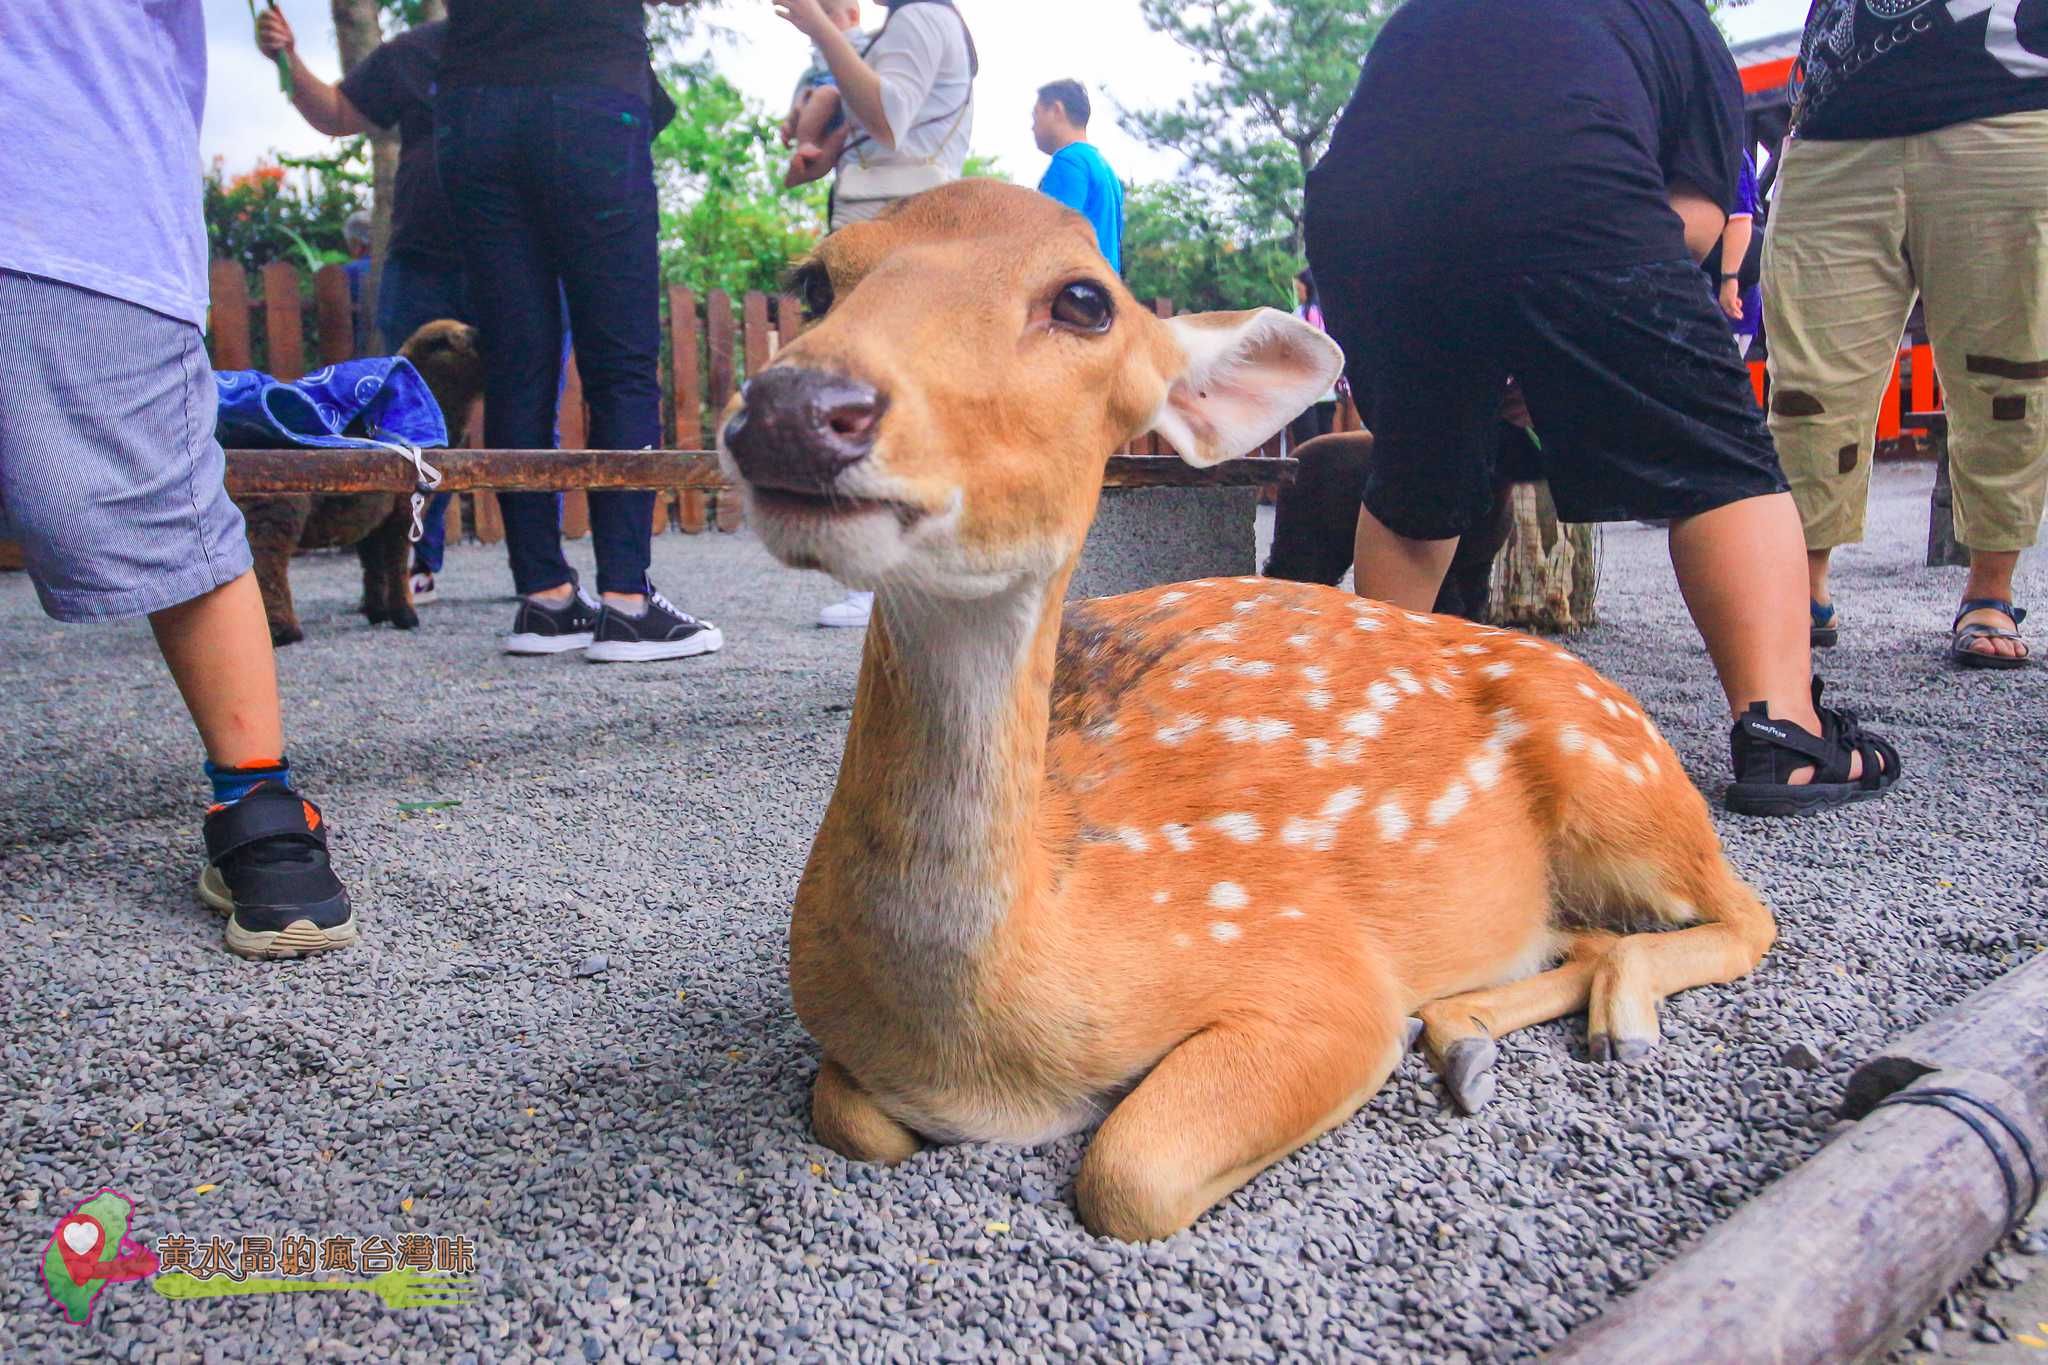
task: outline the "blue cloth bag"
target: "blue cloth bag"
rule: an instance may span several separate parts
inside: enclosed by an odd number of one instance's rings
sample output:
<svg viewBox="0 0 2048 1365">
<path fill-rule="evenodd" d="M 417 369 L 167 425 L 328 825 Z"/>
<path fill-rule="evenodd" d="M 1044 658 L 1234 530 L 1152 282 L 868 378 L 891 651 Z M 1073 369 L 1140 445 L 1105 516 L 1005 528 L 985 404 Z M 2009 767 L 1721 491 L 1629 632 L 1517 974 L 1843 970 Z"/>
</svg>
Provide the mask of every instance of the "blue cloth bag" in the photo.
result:
<svg viewBox="0 0 2048 1365">
<path fill-rule="evenodd" d="M 409 360 L 400 356 L 346 361 L 320 368 L 295 381 L 285 382 L 258 371 L 216 371 L 218 397 L 217 440 L 226 448 L 337 448 L 446 447 L 449 441 L 445 419 L 430 389 Z"/>
</svg>

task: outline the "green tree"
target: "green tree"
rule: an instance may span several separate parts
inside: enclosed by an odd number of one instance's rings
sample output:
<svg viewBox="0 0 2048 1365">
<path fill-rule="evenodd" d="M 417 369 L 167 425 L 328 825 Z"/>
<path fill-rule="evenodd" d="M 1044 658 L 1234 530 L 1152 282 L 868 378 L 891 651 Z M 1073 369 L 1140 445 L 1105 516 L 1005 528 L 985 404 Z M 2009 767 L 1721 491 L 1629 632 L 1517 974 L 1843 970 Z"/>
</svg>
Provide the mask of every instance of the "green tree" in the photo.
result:
<svg viewBox="0 0 2048 1365">
<path fill-rule="evenodd" d="M 789 191 L 781 183 L 788 156 L 777 136 L 780 119 L 752 101 L 728 80 L 701 68 L 677 68 L 669 72 L 679 114 L 655 142 L 656 177 L 662 205 L 661 247 L 664 278 L 701 291 L 716 288 L 734 292 L 779 289 L 793 262 L 810 249 L 824 229 L 826 187 L 822 182 Z"/>
<path fill-rule="evenodd" d="M 1169 110 L 1125 110 L 1121 121 L 1136 137 L 1185 156 L 1197 182 L 1231 210 L 1240 239 L 1286 238 L 1296 259 L 1303 243 L 1302 196 L 1306 174 L 1321 154 L 1355 83 L 1363 57 L 1400 0 L 1139 0 L 1146 22 L 1197 56 L 1212 75 Z"/>
<path fill-rule="evenodd" d="M 1235 218 L 1213 198 L 1184 181 L 1133 185 L 1127 191 L 1123 261 L 1125 282 L 1140 299 L 1168 298 L 1178 308 L 1193 311 L 1232 310 L 1261 305 L 1293 307 L 1292 277 L 1299 265 L 1291 244 L 1284 236 L 1246 239 L 1238 232 Z"/>
</svg>

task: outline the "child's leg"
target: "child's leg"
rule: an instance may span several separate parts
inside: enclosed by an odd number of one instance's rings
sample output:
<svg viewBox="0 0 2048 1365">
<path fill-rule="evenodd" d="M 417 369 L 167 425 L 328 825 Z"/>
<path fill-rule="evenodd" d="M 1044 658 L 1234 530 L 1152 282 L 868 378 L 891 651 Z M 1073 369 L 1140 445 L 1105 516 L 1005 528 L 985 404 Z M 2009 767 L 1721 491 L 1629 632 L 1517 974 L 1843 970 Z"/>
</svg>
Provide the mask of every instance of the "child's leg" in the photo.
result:
<svg viewBox="0 0 2048 1365">
<path fill-rule="evenodd" d="M 243 767 L 280 758 L 284 749 L 274 655 L 253 571 L 188 602 L 155 612 L 149 619 L 163 656 L 192 716 L 210 760 L 222 767 Z"/>
<path fill-rule="evenodd" d="M 796 142 L 799 148 L 821 147 L 832 130 L 832 125 L 840 113 L 841 99 L 839 90 L 833 86 L 819 86 L 808 92 L 799 110 L 796 125 Z"/>
</svg>

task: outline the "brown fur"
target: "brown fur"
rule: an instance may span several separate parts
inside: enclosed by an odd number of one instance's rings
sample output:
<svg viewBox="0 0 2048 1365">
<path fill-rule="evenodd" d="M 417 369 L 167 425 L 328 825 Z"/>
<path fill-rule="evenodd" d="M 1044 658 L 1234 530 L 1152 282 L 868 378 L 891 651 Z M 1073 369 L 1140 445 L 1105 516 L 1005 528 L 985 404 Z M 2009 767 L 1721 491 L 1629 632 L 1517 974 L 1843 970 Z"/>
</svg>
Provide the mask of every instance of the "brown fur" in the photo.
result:
<svg viewBox="0 0 2048 1365">
<path fill-rule="evenodd" d="M 1330 376 L 1301 323 L 1234 314 L 1163 324 L 1113 281 L 1080 218 L 1016 187 L 965 181 L 827 239 L 819 254 L 838 301 L 776 361 L 871 382 L 889 401 L 872 454 L 838 474 L 830 502 L 798 503 L 746 484 L 753 525 L 786 562 L 818 564 L 879 592 L 839 782 L 798 887 L 791 929 L 791 987 L 798 1015 L 825 1052 L 812 1100 L 817 1137 L 856 1160 L 901 1161 L 926 1140 L 1037 1141 L 1099 1123 L 1076 1185 L 1081 1218 L 1099 1234 L 1163 1237 L 1366 1102 L 1400 1059 L 1409 1015 L 1461 1104 L 1483 1103 L 1494 1037 L 1585 1008 L 1595 1044 L 1624 1059 L 1656 1038 L 1655 1002 L 1671 991 L 1746 974 L 1774 939 L 1771 915 L 1725 862 L 1703 803 L 1671 749 L 1626 693 L 1553 644 L 1447 617 L 1408 613 L 1321 587 L 1246 577 L 1178 585 L 1062 608 L 1109 451 L 1157 422 L 1206 462 L 1262 440 L 1244 411 L 1265 404 L 1272 431 Z M 1116 324 L 1099 336 L 1047 324 L 1048 303 L 1076 278 L 1101 282 L 1117 303 Z"/>
<path fill-rule="evenodd" d="M 366 493 L 362 494 L 268 496 L 236 499 L 242 509 L 273 644 L 280 647 L 304 639 L 289 587 L 289 560 L 298 551 L 355 546 L 363 566 L 363 613 L 372 625 L 388 622 L 398 629 L 414 629 L 420 621 L 412 601 L 408 571 L 410 494 Z M 484 382 L 476 329 L 454 320 L 439 320 L 421 327 L 398 351 L 420 370 L 453 432 L 461 427 Z"/>
</svg>

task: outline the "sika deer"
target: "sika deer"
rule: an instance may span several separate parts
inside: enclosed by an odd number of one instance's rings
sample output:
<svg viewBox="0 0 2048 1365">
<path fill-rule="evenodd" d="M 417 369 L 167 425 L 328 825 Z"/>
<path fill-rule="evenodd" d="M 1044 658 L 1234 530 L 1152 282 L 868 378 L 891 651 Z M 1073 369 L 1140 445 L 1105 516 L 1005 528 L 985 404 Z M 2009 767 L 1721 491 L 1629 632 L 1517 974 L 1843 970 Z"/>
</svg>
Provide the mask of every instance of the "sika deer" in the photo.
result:
<svg viewBox="0 0 2048 1365">
<path fill-rule="evenodd" d="M 791 931 L 791 986 L 800 1018 L 825 1051 L 812 1098 L 816 1136 L 853 1159 L 900 1162 L 926 1141 L 1043 1141 L 1101 1122 L 1078 1175 L 1078 1209 L 1092 1231 L 1134 1240 L 1178 1231 L 1262 1169 L 1352 1115 L 1388 1077 L 1414 1027 L 1465 1110 L 1489 1097 L 1495 1037 L 1585 1008 L 1595 1056 L 1627 1061 L 1657 1038 L 1656 1001 L 1681 988 L 1744 976 L 1774 939 L 1770 913 L 1730 869 L 1681 763 L 1628 696 L 1561 649 L 1534 638 L 1363 601 L 1329 588 L 1249 578 L 1185 583 L 1061 608 L 1111 449 L 1151 428 L 1199 465 L 1250 450 L 1328 386 L 1342 360 L 1322 334 L 1273 310 L 1155 320 L 1116 282 L 1083 220 L 1027 189 L 968 181 L 911 199 L 885 218 L 833 234 L 799 275 L 816 321 L 746 388 L 723 434 L 723 456 L 763 540 L 779 558 L 878 592 L 840 777 L 799 886 Z"/>
</svg>

